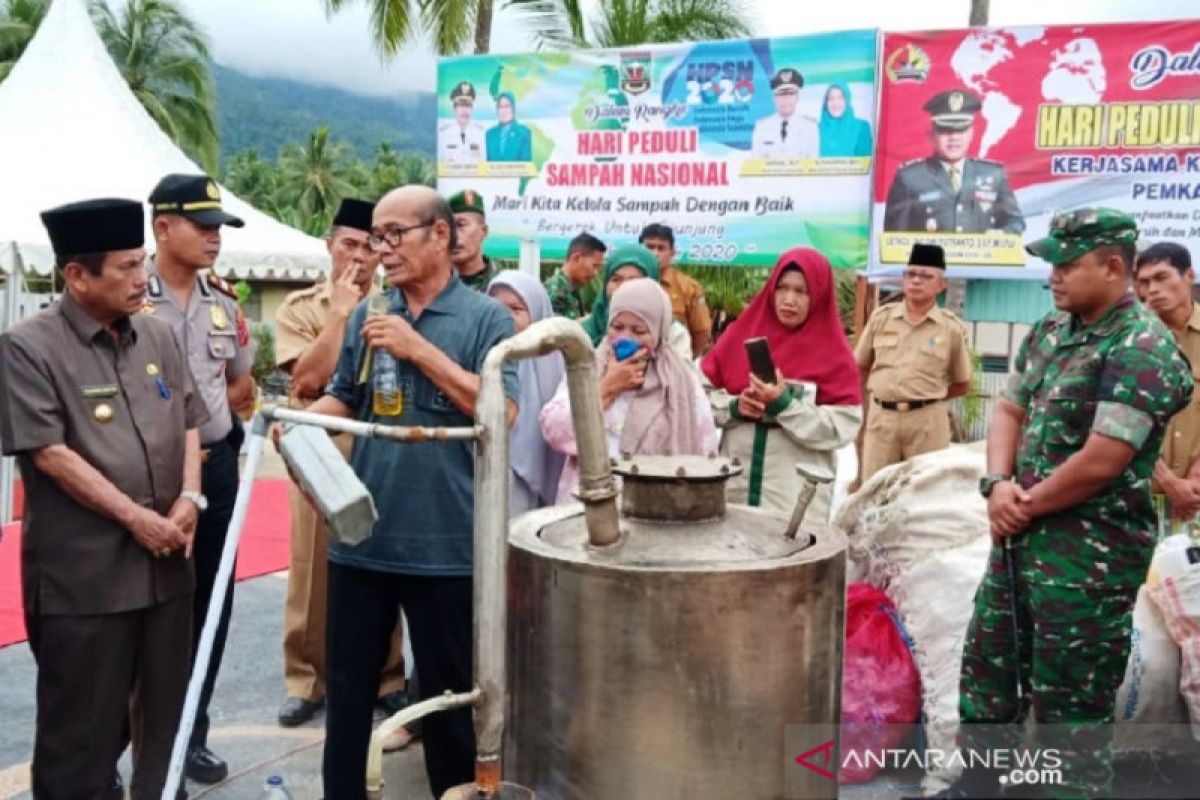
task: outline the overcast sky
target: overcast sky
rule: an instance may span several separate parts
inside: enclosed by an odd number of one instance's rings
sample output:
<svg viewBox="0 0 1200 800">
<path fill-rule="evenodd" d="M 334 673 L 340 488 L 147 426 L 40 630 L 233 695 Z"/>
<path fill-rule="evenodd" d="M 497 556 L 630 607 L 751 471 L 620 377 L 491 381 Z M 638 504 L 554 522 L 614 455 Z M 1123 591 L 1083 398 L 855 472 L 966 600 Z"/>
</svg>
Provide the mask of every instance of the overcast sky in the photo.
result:
<svg viewBox="0 0 1200 800">
<path fill-rule="evenodd" d="M 366 94 L 387 95 L 402 91 L 435 89 L 436 60 L 427 44 L 413 44 L 389 63 L 382 63 L 371 47 L 364 2 L 327 19 L 320 0 L 182 0 L 183 4 L 210 35 L 216 61 L 254 74 L 278 76 L 332 85 Z M 970 0 L 920 0 L 912 3 L 893 0 L 846 0 L 824 3 L 811 0 L 743 0 L 750 10 L 755 33 L 782 36 L 843 29 L 881 27 L 887 30 L 914 30 L 966 26 Z M 1065 0 L 991 0 L 991 25 L 1050 24 L 1178 19 L 1200 15 L 1197 0 L 1091 0 L 1082 3 Z M 492 36 L 493 52 L 518 52 L 534 49 L 517 13 L 498 12 Z M 494 0 L 498 9 L 504 0 Z"/>
</svg>

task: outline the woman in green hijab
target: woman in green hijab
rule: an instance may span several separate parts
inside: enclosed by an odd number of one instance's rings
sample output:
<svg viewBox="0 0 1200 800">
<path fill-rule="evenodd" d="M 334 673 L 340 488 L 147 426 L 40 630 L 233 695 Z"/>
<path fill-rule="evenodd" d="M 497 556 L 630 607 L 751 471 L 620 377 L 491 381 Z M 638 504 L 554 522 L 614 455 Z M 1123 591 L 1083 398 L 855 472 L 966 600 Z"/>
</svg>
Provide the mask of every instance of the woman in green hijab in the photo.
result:
<svg viewBox="0 0 1200 800">
<path fill-rule="evenodd" d="M 629 280 L 645 277 L 657 282 L 662 279 L 658 261 L 654 253 L 640 244 L 625 244 L 610 250 L 606 258 L 603 279 L 603 290 L 597 296 L 590 314 L 580 322 L 596 347 L 607 335 L 609 323 L 609 301 L 612 295 L 621 284 Z M 669 345 L 689 363 L 693 361 L 690 335 L 686 327 L 677 320 L 673 320 L 669 332 Z"/>
<path fill-rule="evenodd" d="M 487 158 L 488 162 L 528 162 L 532 160 L 531 149 L 531 130 L 516 120 L 516 102 L 512 91 L 505 91 L 500 93 L 496 101 L 498 123 L 485 132 Z"/>
</svg>

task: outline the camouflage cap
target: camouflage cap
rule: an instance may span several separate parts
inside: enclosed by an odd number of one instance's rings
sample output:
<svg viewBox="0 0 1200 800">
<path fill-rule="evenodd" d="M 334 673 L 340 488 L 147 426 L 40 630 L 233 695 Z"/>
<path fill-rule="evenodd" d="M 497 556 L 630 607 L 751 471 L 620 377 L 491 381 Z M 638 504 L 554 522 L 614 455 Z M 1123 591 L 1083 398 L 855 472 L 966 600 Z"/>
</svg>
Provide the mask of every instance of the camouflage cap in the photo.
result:
<svg viewBox="0 0 1200 800">
<path fill-rule="evenodd" d="M 1026 244 L 1026 251 L 1054 265 L 1067 263 L 1103 245 L 1115 245 L 1134 244 L 1138 235 L 1137 222 L 1131 215 L 1115 209 L 1099 207 L 1089 207 L 1056 214 L 1051 221 L 1047 237 Z"/>
<path fill-rule="evenodd" d="M 485 206 L 483 198 L 475 191 L 471 189 L 467 189 L 452 195 L 447 199 L 453 214 L 471 212 L 479 214 L 481 216 L 485 216 Z"/>
</svg>

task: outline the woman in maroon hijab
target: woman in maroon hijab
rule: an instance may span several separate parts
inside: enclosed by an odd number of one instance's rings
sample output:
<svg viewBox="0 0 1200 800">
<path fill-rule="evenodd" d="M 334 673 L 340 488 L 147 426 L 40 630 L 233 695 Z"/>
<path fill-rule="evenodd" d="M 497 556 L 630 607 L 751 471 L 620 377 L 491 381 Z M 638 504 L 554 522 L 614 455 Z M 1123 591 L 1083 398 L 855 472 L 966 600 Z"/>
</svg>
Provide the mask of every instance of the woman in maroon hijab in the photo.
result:
<svg viewBox="0 0 1200 800">
<path fill-rule="evenodd" d="M 728 483 L 728 500 L 790 514 L 803 484 L 795 468 L 798 463 L 834 472 L 836 450 L 853 440 L 861 424 L 862 412 L 858 370 L 837 312 L 832 271 L 827 258 L 812 248 L 796 248 L 783 253 L 765 286 L 702 361 L 715 421 L 724 431 L 721 454 L 741 459 L 743 472 Z M 764 336 L 777 369 L 776 382 L 767 383 L 752 375 L 744 341 Z M 819 491 L 805 519 L 827 521 L 833 487 L 827 485 Z"/>
</svg>

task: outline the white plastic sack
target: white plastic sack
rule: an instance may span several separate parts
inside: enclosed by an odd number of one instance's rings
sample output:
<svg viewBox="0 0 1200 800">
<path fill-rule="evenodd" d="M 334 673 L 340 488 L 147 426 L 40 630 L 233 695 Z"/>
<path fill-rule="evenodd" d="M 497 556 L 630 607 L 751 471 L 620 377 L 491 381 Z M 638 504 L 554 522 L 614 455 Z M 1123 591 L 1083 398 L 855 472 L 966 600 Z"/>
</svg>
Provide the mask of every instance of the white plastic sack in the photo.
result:
<svg viewBox="0 0 1200 800">
<path fill-rule="evenodd" d="M 978 492 L 978 483 L 986 463 L 979 449 L 956 447 L 933 453 L 881 470 L 847 501 L 833 521 L 849 536 L 850 572 L 885 591 L 893 601 L 914 643 L 914 656 L 922 684 L 922 705 L 929 748 L 949 751 L 955 747 L 958 725 L 959 681 L 963 641 L 973 610 L 974 594 L 983 575 L 991 542 L 985 502 Z M 926 775 L 925 790 L 933 790 L 956 777 L 953 769 Z"/>
<path fill-rule="evenodd" d="M 1148 585 L 1150 594 L 1161 613 L 1166 626 L 1181 652 L 1179 689 L 1190 716 L 1193 737 L 1200 740 L 1200 563 L 1169 571 L 1161 568 L 1157 570 L 1157 582 Z"/>
<path fill-rule="evenodd" d="M 1157 607 L 1151 598 L 1147 586 L 1139 590 L 1133 613 L 1130 655 L 1124 679 L 1117 693 L 1114 714 L 1116 725 L 1112 746 L 1114 752 L 1151 752 L 1174 749 L 1173 742 L 1163 739 L 1163 724 L 1179 725 L 1188 723 L 1188 714 L 1179 690 L 1180 666 L 1180 650 L 1172 638 Z"/>
</svg>

